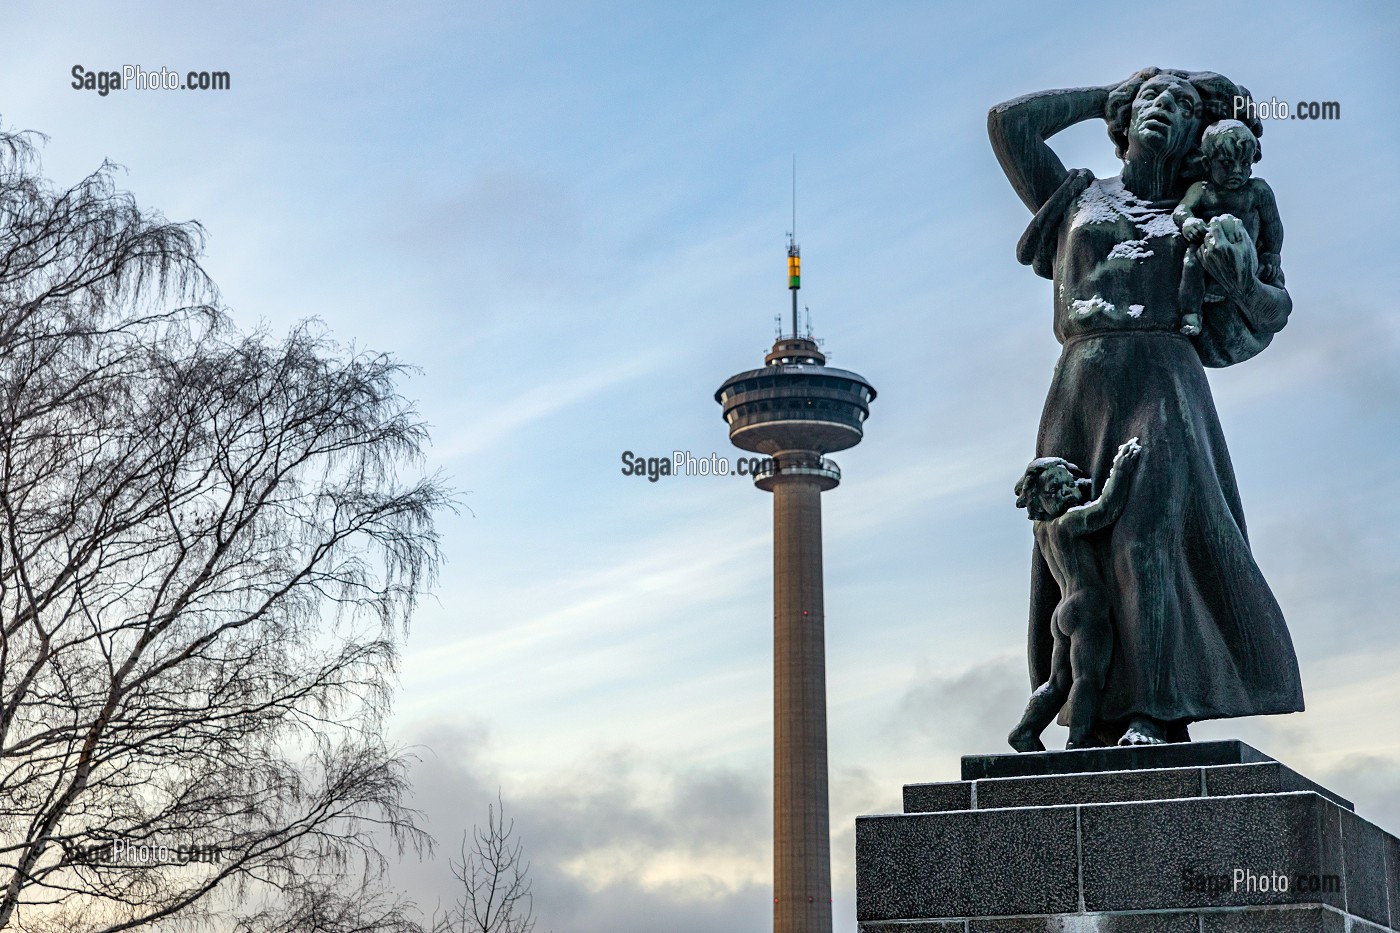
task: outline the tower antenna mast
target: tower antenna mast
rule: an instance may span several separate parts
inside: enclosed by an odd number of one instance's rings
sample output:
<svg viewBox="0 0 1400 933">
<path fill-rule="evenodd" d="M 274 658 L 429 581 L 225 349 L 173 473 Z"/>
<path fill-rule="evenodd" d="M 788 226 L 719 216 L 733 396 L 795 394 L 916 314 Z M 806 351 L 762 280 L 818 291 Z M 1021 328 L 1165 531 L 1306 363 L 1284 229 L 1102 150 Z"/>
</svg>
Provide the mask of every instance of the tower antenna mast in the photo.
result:
<svg viewBox="0 0 1400 933">
<path fill-rule="evenodd" d="M 794 153 L 792 175 L 792 228 L 789 235 L 788 262 L 789 287 L 792 295 L 792 309 L 793 337 L 799 336 L 798 304 L 798 297 L 797 293 L 800 288 L 800 249 L 795 239 L 796 223 L 796 158 Z"/>
</svg>

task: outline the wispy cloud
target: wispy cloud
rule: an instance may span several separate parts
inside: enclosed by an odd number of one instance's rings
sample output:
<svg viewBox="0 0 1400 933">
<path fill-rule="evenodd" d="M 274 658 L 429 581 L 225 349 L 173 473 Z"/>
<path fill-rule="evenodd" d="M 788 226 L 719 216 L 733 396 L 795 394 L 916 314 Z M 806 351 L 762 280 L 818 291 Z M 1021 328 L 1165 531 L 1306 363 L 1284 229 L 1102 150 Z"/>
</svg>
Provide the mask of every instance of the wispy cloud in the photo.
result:
<svg viewBox="0 0 1400 933">
<path fill-rule="evenodd" d="M 517 390 L 516 394 L 503 399 L 492 399 L 477 395 L 455 412 L 461 416 L 462 422 L 442 426 L 439 435 L 444 438 L 434 448 L 435 458 L 449 464 L 471 456 L 498 449 L 513 435 L 531 425 L 583 404 L 601 393 L 641 377 L 657 369 L 657 360 L 634 357 L 563 379 L 541 382 L 532 377 L 515 382 L 490 386 L 494 391 Z M 528 361 L 527 352 L 522 348 L 521 364 Z"/>
</svg>

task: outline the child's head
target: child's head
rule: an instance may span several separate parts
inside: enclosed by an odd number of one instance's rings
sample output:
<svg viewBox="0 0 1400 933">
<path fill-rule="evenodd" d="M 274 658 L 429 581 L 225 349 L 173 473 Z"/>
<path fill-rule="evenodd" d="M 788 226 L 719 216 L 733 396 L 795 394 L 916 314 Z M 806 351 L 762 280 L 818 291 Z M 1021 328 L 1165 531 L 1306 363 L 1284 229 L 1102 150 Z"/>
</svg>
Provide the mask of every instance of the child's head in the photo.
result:
<svg viewBox="0 0 1400 933">
<path fill-rule="evenodd" d="M 1212 183 L 1227 189 L 1236 190 L 1242 187 L 1251 176 L 1253 163 L 1259 160 L 1260 150 L 1258 139 L 1243 122 L 1233 119 L 1223 119 L 1209 126 L 1202 135 L 1201 148 Z"/>
<path fill-rule="evenodd" d="M 1041 521 L 1055 518 L 1063 514 L 1071 507 L 1082 503 L 1087 497 L 1086 487 L 1090 482 L 1079 467 L 1059 457 L 1044 457 L 1031 461 L 1022 477 L 1015 486 L 1016 507 L 1027 509 L 1028 519 Z"/>
</svg>

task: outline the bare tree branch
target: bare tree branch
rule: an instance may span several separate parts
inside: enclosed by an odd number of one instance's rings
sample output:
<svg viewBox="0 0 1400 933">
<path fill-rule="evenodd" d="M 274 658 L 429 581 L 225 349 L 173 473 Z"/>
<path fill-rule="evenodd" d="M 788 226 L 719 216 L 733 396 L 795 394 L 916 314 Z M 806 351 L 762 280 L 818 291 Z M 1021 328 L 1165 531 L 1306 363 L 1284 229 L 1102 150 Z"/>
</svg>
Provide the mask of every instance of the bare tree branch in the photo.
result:
<svg viewBox="0 0 1400 933">
<path fill-rule="evenodd" d="M 406 368 L 388 356 L 344 350 L 311 323 L 280 339 L 235 331 L 199 261 L 205 235 L 197 223 L 170 223 L 115 188 L 110 163 L 69 189 L 55 189 L 41 174 L 32 136 L 0 131 L 0 928 L 100 931 L 221 924 L 225 930 L 413 930 L 410 908 L 377 892 L 383 859 L 370 834 L 385 831 L 403 851 L 430 845 L 404 801 L 406 756 L 380 739 L 407 620 L 439 565 L 434 515 L 455 503 L 440 477 L 415 475 L 427 432 L 398 389 Z M 116 842 L 135 847 L 203 847 L 219 858 L 190 864 L 150 864 L 114 856 Z"/>
<path fill-rule="evenodd" d="M 450 868 L 463 890 L 462 897 L 434 927 L 435 933 L 531 933 L 536 925 L 529 875 L 530 863 L 524 859 L 522 841 L 514 837 L 514 819 L 507 820 L 499 791 L 497 803 L 488 807 L 487 827 L 474 826 L 471 833 L 464 833 L 460 849 L 460 861 L 450 861 Z"/>
</svg>

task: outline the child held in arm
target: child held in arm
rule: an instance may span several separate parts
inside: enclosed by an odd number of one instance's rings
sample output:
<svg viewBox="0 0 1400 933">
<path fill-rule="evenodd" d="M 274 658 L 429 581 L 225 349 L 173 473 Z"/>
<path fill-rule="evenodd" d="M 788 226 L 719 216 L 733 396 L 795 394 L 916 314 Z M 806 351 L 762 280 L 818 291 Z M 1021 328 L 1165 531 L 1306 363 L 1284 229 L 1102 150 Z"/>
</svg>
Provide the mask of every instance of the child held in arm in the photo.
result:
<svg viewBox="0 0 1400 933">
<path fill-rule="evenodd" d="M 1076 466 L 1056 456 L 1033 460 L 1015 487 L 1018 507 L 1027 508 L 1028 517 L 1034 521 L 1034 538 L 1062 595 L 1051 619 L 1053 646 L 1049 680 L 1033 692 L 1023 717 L 1008 739 L 1017 752 L 1044 751 L 1039 735 L 1068 701 L 1070 731 L 1067 749 L 1099 745 L 1094 735 L 1096 716 L 1113 649 L 1108 579 L 1087 536 L 1113 525 L 1123 510 L 1141 449 L 1135 437 L 1119 448 L 1100 498 L 1087 502 L 1090 482 Z"/>
<path fill-rule="evenodd" d="M 1253 163 L 1260 159 L 1259 140 L 1242 121 L 1224 118 L 1209 126 L 1202 135 L 1201 149 L 1210 176 L 1191 185 L 1172 216 L 1188 244 L 1179 297 L 1183 314 L 1181 332 L 1190 336 L 1201 333 L 1203 303 L 1223 301 L 1224 295 L 1216 289 L 1207 290 L 1207 277 L 1200 263 L 1198 250 L 1209 232 L 1209 220 L 1224 215 L 1233 215 L 1243 223 L 1256 249 L 1259 281 L 1281 285 L 1280 260 L 1283 231 L 1272 189 L 1264 180 L 1251 177 Z"/>
</svg>

